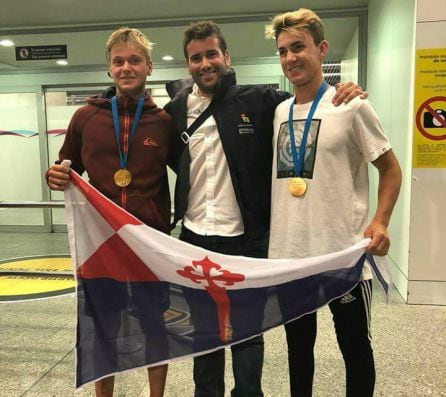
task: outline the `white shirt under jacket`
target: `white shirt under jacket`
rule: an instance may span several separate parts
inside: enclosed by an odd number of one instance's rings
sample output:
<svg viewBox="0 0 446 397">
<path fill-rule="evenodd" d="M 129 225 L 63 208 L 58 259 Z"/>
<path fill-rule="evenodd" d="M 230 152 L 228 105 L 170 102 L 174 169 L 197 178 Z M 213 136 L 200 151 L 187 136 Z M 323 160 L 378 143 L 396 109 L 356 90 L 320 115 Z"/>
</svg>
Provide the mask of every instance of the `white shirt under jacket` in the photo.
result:
<svg viewBox="0 0 446 397">
<path fill-rule="evenodd" d="M 228 164 L 218 132 L 216 122 L 213 116 L 209 116 L 192 135 L 188 144 L 191 158 L 190 169 L 190 183 L 191 187 L 189 192 L 188 207 L 183 220 L 184 226 L 195 233 L 201 235 L 236 236 L 244 234 L 244 227 L 243 222 L 230 177 Z M 211 98 L 203 97 L 198 94 L 198 88 L 195 83 L 192 91 L 188 98 L 187 126 L 190 126 L 194 121 L 209 105 Z"/>
</svg>

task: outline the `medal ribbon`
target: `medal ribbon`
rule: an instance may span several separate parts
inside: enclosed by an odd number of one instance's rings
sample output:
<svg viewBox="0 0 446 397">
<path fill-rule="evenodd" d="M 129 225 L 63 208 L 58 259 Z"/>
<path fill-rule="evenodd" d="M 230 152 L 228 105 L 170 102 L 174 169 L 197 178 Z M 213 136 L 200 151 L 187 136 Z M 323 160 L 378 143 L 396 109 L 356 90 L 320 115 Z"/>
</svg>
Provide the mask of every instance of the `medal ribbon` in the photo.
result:
<svg viewBox="0 0 446 397">
<path fill-rule="evenodd" d="M 301 144 L 298 153 L 297 150 L 294 135 L 293 111 L 296 98 L 295 96 L 293 97 L 290 105 L 288 122 L 292 156 L 293 156 L 293 160 L 295 175 L 294 173 L 295 178 L 300 176 L 304 160 L 307 139 L 311 123 L 316 109 L 326 89 L 327 85 L 326 81 L 324 80 L 317 93 L 306 119 Z"/>
<path fill-rule="evenodd" d="M 137 107 L 132 123 L 127 151 L 123 154 L 121 149 L 120 140 L 120 127 L 117 102 L 117 97 L 113 96 L 111 103 L 112 107 L 113 120 L 116 139 L 119 153 L 120 161 L 120 165 L 121 169 L 127 168 L 128 156 L 129 148 L 135 134 L 137 126 L 139 122 L 142 112 L 144 101 L 144 96 L 139 96 Z"/>
</svg>

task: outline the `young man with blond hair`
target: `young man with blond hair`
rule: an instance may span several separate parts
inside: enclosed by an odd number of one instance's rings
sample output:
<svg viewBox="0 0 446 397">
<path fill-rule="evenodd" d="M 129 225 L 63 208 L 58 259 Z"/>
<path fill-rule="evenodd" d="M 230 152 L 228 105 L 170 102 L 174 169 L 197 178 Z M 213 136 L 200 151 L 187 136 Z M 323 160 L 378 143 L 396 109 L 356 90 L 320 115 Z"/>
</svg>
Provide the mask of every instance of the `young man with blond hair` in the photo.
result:
<svg viewBox="0 0 446 397">
<path fill-rule="evenodd" d="M 112 33 L 106 44 L 106 53 L 109 75 L 116 84 L 97 96 L 87 99 L 88 104 L 77 110 L 72 118 L 62 147 L 59 153 L 59 161 L 48 170 L 47 179 L 49 187 L 54 190 L 65 190 L 70 180 L 68 167 L 59 163 L 66 158 L 72 161 L 71 168 L 80 174 L 87 172 L 91 184 L 113 201 L 127 210 L 148 225 L 169 234 L 170 224 L 170 199 L 167 179 L 166 160 L 170 145 L 171 131 L 171 117 L 156 106 L 149 94 L 145 89 L 146 79 L 152 72 L 151 51 L 152 45 L 146 36 L 138 30 L 124 27 Z M 99 302 L 98 307 L 90 307 L 87 299 L 79 307 L 88 317 L 94 315 L 93 321 L 100 319 L 94 326 L 95 337 L 109 342 L 100 344 L 96 339 L 93 345 L 94 355 L 93 368 L 113 368 L 117 361 L 117 335 L 121 325 L 120 315 L 124 304 L 133 305 L 133 314 L 139 318 L 141 329 L 149 339 L 146 343 L 146 356 L 154 354 L 152 349 L 167 349 L 166 342 L 161 336 L 164 331 L 164 311 L 168 305 L 167 291 L 154 290 L 150 285 L 130 285 L 129 290 L 106 279 L 102 292 L 98 286 L 102 281 L 94 280 L 94 285 L 88 280 L 82 280 L 81 292 L 86 296 L 95 294 L 95 302 Z M 151 397 L 159 397 L 163 395 L 167 372 L 167 365 L 148 368 Z M 95 387 L 97 396 L 113 396 L 114 376 L 97 380 Z M 96 372 L 96 378 L 102 374 Z"/>
<path fill-rule="evenodd" d="M 322 72 L 322 64 L 329 47 L 320 18 L 312 10 L 301 9 L 275 16 L 267 33 L 276 40 L 283 73 L 293 85 L 295 95 L 277 106 L 274 121 L 274 156 L 273 160 L 271 224 L 269 258 L 301 258 L 317 256 L 345 249 L 364 238 L 371 238 L 367 251 L 374 255 L 387 255 L 390 242 L 386 231 L 399 191 L 401 180 L 400 168 L 373 108 L 368 101 L 356 98 L 335 108 L 330 104 L 336 90 L 326 84 Z M 369 266 L 365 263 L 360 282 L 353 290 L 329 303 L 335 326 L 338 343 L 345 361 L 346 373 L 347 397 L 369 397 L 374 394 L 375 372 L 370 332 L 371 282 L 372 275 Z M 285 325 L 288 347 L 291 396 L 311 397 L 314 368 L 314 347 L 316 335 L 316 313 L 310 313 Z M 368 182 L 367 165 L 370 161 L 379 171 L 378 202 L 376 212 L 369 223 L 368 218 Z M 287 295 L 295 293 L 284 288 L 278 293 Z"/>
</svg>

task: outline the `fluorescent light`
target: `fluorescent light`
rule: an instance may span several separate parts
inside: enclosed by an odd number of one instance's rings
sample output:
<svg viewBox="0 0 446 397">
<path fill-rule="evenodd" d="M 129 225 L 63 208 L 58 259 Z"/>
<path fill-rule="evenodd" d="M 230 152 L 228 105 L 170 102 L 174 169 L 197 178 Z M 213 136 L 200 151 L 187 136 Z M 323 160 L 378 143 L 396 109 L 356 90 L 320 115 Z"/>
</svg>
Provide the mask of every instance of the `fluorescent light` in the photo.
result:
<svg viewBox="0 0 446 397">
<path fill-rule="evenodd" d="M 6 47 L 10 47 L 14 45 L 14 41 L 13 43 L 12 41 L 8 39 L 3 39 L 5 40 L 0 40 L 0 45 Z"/>
<path fill-rule="evenodd" d="M 65 60 L 60 60 L 56 61 L 57 64 L 63 66 L 69 65 L 67 64 L 69 63 Z"/>
<path fill-rule="evenodd" d="M 161 58 L 165 61 L 172 61 L 174 59 L 173 56 L 169 55 L 166 55 Z"/>
</svg>

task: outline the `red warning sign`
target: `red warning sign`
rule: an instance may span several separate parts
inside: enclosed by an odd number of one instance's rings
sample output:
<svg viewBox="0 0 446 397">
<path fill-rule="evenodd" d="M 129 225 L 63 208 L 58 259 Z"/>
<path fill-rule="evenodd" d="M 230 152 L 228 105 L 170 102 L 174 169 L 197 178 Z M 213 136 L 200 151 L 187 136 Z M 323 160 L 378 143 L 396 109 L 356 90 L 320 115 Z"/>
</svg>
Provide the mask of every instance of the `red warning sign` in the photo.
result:
<svg viewBox="0 0 446 397">
<path fill-rule="evenodd" d="M 446 139 L 446 97 L 442 96 L 437 96 L 428 99 L 420 105 L 416 115 L 416 123 L 418 131 L 425 137 L 428 139 L 437 141 Z"/>
</svg>

